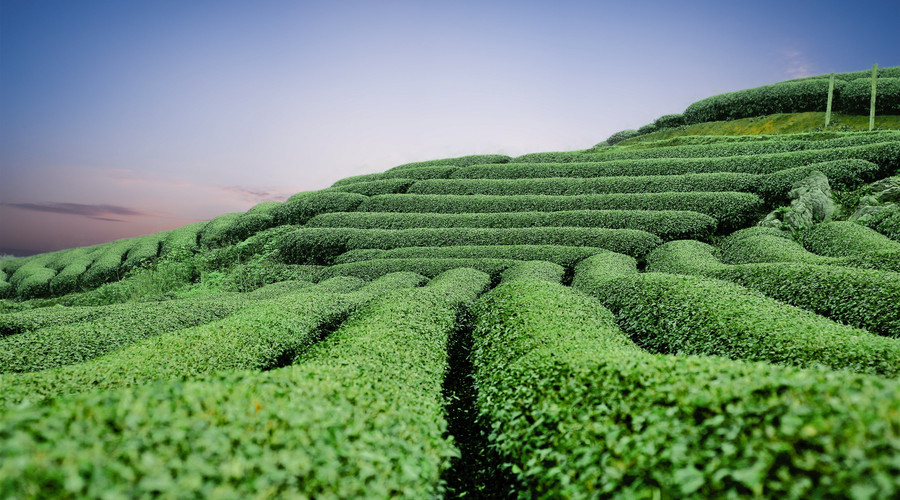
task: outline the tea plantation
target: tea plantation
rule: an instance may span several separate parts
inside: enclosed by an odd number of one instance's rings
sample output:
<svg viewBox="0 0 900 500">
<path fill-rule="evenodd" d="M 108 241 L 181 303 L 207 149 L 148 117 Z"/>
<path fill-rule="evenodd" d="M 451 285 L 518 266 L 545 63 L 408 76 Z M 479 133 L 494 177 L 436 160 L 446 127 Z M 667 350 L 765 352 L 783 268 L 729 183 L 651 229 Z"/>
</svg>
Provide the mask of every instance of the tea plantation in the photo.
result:
<svg viewBox="0 0 900 500">
<path fill-rule="evenodd" d="M 876 130 L 839 126 L 787 133 L 735 133 L 735 121 L 752 118 L 757 124 L 824 110 L 828 77 L 797 80 L 711 97 L 586 150 L 508 156 L 488 154 L 419 162 L 337 181 L 333 186 L 162 233 L 32 256 L 0 260 L 0 498 L 648 498 L 899 498 L 900 487 L 900 67 L 880 69 Z M 836 75 L 834 109 L 846 123 L 868 111 L 871 73 Z"/>
</svg>

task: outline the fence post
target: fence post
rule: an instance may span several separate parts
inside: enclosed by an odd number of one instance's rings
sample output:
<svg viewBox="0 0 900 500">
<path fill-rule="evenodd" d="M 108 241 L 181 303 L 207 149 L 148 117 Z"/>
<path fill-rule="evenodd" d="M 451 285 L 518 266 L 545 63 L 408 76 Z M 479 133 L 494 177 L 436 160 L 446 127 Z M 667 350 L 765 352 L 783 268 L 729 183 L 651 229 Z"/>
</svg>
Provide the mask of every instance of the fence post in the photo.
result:
<svg viewBox="0 0 900 500">
<path fill-rule="evenodd" d="M 871 91 L 870 110 L 869 131 L 872 131 L 874 128 L 875 110 L 876 96 L 876 92 L 877 70 L 878 66 L 877 63 L 873 65 L 872 74 L 872 86 Z"/>
<path fill-rule="evenodd" d="M 830 76 L 828 92 L 826 112 L 825 123 L 825 129 L 829 126 L 831 116 L 834 85 L 835 75 L 833 72 Z"/>
</svg>

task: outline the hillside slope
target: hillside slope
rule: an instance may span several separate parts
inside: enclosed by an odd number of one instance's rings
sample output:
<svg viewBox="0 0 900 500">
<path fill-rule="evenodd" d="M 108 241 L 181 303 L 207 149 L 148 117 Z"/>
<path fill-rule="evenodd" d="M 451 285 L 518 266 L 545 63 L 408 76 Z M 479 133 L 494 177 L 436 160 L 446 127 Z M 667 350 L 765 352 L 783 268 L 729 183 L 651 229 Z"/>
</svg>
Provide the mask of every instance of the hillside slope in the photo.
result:
<svg viewBox="0 0 900 500">
<path fill-rule="evenodd" d="M 888 498 L 900 495 L 900 180 L 900 104 L 900 68 L 885 68 L 881 130 L 848 131 L 854 115 L 843 115 L 834 129 L 813 130 L 822 79 L 799 80 L 706 99 L 613 146 L 519 156 L 479 155 L 420 162 L 338 181 L 331 187 L 167 232 L 0 262 L 0 498 L 131 496 L 204 497 L 531 497 L 616 498 L 807 497 Z M 839 75 L 840 109 L 855 110 L 860 74 Z"/>
</svg>

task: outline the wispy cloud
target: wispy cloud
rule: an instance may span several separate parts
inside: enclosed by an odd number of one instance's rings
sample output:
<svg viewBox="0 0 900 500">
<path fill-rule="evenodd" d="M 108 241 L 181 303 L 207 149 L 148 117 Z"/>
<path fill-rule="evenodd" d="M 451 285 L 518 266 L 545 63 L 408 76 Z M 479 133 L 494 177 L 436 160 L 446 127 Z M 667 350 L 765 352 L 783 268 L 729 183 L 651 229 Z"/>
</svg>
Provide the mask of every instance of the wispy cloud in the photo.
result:
<svg viewBox="0 0 900 500">
<path fill-rule="evenodd" d="M 283 201 L 295 193 L 272 188 L 265 188 L 241 186 L 228 186 L 220 189 L 223 191 L 235 194 L 245 200 L 257 203 L 268 201 Z"/>
<path fill-rule="evenodd" d="M 41 203 L 10 203 L 2 202 L 0 205 L 24 210 L 51 213 L 80 216 L 95 220 L 113 222 L 124 222 L 124 220 L 116 217 L 121 217 L 144 216 L 149 214 L 130 208 L 116 205 L 98 204 L 60 203 L 59 202 Z"/>
<path fill-rule="evenodd" d="M 801 51 L 794 49 L 783 50 L 783 56 L 785 60 L 787 67 L 785 71 L 786 75 L 792 78 L 800 78 L 810 76 L 812 73 L 812 66 Z"/>
<path fill-rule="evenodd" d="M 183 188 L 198 191 L 202 190 L 209 192 L 222 193 L 241 200 L 256 203 L 267 201 L 284 201 L 299 190 L 293 189 L 283 189 L 266 186 L 244 186 L 240 185 L 230 186 L 213 185 L 196 183 L 175 178 L 148 177 L 126 169 L 106 169 L 105 174 L 116 183 L 138 185 L 153 185 L 165 188 Z"/>
</svg>

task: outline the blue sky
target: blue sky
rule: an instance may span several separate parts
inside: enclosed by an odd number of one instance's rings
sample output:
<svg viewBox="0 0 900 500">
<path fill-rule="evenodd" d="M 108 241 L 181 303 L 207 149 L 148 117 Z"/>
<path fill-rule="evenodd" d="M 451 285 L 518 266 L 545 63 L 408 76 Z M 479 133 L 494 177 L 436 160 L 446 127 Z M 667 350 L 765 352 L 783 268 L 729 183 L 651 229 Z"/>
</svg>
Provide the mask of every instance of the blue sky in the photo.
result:
<svg viewBox="0 0 900 500">
<path fill-rule="evenodd" d="M 681 112 L 692 102 L 711 95 L 809 75 L 900 65 L 900 1 L 845 3 L 827 6 L 820 2 L 647 2 L 434 2 L 38 1 L 4 0 L 0 4 L 0 250 L 43 251 L 91 244 L 172 228 L 306 190 L 321 189 L 346 176 L 381 171 L 401 163 L 475 153 L 519 154 L 590 147 L 620 129 L 639 127 L 664 114 Z"/>
</svg>

